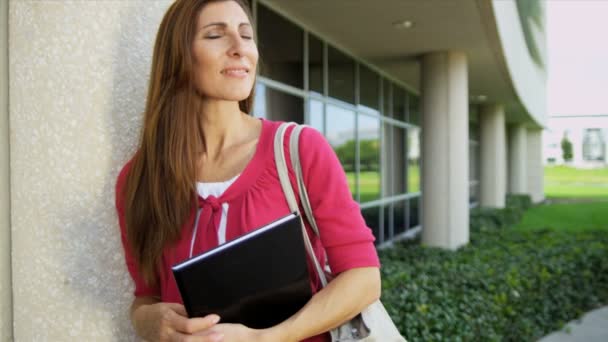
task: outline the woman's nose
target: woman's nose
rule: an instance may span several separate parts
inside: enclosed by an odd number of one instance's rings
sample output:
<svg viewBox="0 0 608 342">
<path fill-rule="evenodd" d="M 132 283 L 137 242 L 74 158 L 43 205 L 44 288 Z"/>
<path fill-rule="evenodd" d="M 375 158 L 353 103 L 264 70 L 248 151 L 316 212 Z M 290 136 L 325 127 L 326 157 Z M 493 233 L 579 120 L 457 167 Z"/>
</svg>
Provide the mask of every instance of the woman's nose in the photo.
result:
<svg viewBox="0 0 608 342">
<path fill-rule="evenodd" d="M 244 54 L 244 39 L 237 34 L 238 35 L 233 35 L 231 40 L 230 43 L 230 47 L 228 51 L 229 56 L 243 56 Z"/>
</svg>

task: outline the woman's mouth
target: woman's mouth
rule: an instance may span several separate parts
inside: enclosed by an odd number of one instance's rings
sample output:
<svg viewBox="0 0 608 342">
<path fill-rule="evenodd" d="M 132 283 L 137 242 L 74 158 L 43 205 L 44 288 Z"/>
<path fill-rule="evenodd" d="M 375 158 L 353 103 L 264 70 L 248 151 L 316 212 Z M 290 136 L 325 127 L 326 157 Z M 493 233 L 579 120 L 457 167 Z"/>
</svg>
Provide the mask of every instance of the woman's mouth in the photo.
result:
<svg viewBox="0 0 608 342">
<path fill-rule="evenodd" d="M 248 69 L 244 68 L 228 68 L 221 71 L 222 74 L 229 77 L 242 78 L 244 78 L 248 76 Z"/>
</svg>

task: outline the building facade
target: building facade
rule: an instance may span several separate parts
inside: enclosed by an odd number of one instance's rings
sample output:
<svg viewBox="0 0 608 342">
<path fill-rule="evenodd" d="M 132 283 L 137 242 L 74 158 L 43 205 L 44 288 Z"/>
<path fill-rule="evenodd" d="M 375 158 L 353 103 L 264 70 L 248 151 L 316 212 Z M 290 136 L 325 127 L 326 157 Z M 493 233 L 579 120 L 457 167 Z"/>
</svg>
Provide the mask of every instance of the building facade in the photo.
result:
<svg viewBox="0 0 608 342">
<path fill-rule="evenodd" d="M 551 116 L 548 121 L 548 126 L 543 135 L 543 159 L 546 165 L 568 165 L 579 168 L 599 168 L 608 166 L 608 115 L 573 115 L 571 116 L 565 115 L 559 116 Z M 571 157 L 565 160 L 562 144 L 565 140 L 571 144 Z"/>
<path fill-rule="evenodd" d="M 342 163 L 354 198 L 359 202 L 364 217 L 380 245 L 409 234 L 421 234 L 424 244 L 455 250 L 469 241 L 469 207 L 503 207 L 507 193 L 529 193 L 535 202 L 543 200 L 543 184 L 541 131 L 546 124 L 545 101 L 546 76 L 543 2 L 539 0 L 351 1 L 252 0 L 261 60 L 253 116 L 308 124 L 324 133 Z M 153 42 L 160 19 L 172 1 L 105 1 L 13 0 L 0 4 L 0 48 L 6 57 L 0 57 L 0 117 L 1 161 L 0 234 L 4 248 L 0 249 L 0 340 L 134 340 L 127 313 L 132 287 L 124 265 L 113 204 L 114 182 L 119 169 L 134 151 L 143 108 Z"/>
</svg>

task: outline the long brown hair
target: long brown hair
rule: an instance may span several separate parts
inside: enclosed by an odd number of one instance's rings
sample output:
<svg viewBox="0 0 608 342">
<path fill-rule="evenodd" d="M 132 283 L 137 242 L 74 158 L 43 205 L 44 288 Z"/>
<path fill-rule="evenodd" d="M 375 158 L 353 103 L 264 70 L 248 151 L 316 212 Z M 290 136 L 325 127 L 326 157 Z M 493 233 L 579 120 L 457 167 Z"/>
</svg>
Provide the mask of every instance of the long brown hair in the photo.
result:
<svg viewBox="0 0 608 342">
<path fill-rule="evenodd" d="M 167 11 L 159 27 L 154 48 L 148 92 L 138 152 L 133 157 L 123 193 L 125 206 L 126 231 L 131 251 L 142 275 L 149 286 L 157 285 L 161 256 L 165 247 L 179 239 L 181 229 L 196 204 L 196 167 L 197 153 L 201 150 L 203 138 L 197 119 L 198 96 L 196 92 L 194 78 L 194 61 L 191 49 L 199 13 L 207 3 L 223 1 L 235 1 L 241 6 L 252 22 L 252 17 L 247 0 L 177 0 Z M 253 89 L 248 98 L 239 102 L 240 110 L 248 114 L 252 108 L 254 94 Z"/>
</svg>

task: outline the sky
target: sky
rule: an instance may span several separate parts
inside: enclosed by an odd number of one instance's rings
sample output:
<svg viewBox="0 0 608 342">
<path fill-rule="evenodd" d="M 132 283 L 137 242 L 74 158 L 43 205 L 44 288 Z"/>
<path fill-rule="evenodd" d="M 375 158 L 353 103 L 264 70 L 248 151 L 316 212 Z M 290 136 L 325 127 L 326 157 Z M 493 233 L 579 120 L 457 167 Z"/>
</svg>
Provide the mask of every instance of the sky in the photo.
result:
<svg viewBox="0 0 608 342">
<path fill-rule="evenodd" d="M 608 0 L 547 0 L 546 5 L 547 60 L 548 64 L 547 104 L 548 116 L 563 115 L 586 115 L 603 114 L 608 115 Z"/>
</svg>

